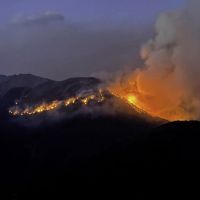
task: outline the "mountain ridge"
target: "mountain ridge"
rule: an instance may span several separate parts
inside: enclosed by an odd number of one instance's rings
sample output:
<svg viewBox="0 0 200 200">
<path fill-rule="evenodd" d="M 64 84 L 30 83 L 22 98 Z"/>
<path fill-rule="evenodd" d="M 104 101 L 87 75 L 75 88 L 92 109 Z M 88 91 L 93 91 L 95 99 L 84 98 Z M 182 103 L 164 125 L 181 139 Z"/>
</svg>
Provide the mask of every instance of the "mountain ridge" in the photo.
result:
<svg viewBox="0 0 200 200">
<path fill-rule="evenodd" d="M 2 96 L 6 94 L 9 90 L 15 87 L 28 87 L 32 88 L 47 81 L 49 81 L 49 79 L 44 78 L 30 74 L 19 74 L 17 75 L 4 76 L 2 75 L 0 76 L 4 77 L 0 79 L 0 95 Z"/>
<path fill-rule="evenodd" d="M 0 99 L 0 110 L 6 117 L 6 119 L 11 117 L 8 112 L 14 113 L 17 110 L 25 110 L 30 107 L 30 113 L 37 113 L 37 112 L 33 111 L 34 107 L 49 103 L 53 105 L 55 100 L 56 102 L 62 101 L 66 101 L 71 98 L 75 98 L 73 105 L 68 106 L 69 109 L 62 107 L 60 114 L 61 116 L 64 112 L 66 116 L 74 116 L 75 113 L 79 115 L 87 115 L 87 113 L 94 117 L 94 116 L 103 115 L 117 116 L 131 117 L 135 120 L 143 120 L 149 123 L 164 123 L 166 120 L 159 119 L 151 116 L 146 113 L 142 113 L 134 107 L 130 105 L 126 102 L 112 95 L 107 89 L 102 81 L 96 78 L 92 77 L 79 77 L 71 78 L 61 81 L 57 81 L 46 79 L 29 74 L 13 75 L 9 79 L 10 84 L 9 89 Z M 39 112 L 38 117 L 34 115 L 33 117 L 29 116 L 30 119 L 36 118 L 40 118 L 44 115 L 49 113 L 53 115 L 54 110 L 50 111 L 44 113 L 42 116 Z M 0 82 L 0 89 L 4 87 L 6 81 L 1 84 Z M 84 98 L 88 105 L 83 105 Z M 16 80 L 20 80 L 20 83 L 16 84 Z M 87 98 L 92 98 L 89 100 L 85 99 Z M 98 103 L 99 99 L 101 102 Z"/>
</svg>

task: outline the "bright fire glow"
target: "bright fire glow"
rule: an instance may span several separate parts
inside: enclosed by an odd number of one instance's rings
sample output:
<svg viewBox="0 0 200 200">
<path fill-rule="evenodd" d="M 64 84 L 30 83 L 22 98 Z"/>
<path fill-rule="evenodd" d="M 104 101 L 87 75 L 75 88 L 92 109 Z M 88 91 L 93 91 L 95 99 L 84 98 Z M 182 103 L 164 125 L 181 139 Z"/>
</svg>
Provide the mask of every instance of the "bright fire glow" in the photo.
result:
<svg viewBox="0 0 200 200">
<path fill-rule="evenodd" d="M 86 106 L 87 105 L 92 101 L 93 101 L 96 103 L 100 103 L 104 101 L 105 99 L 104 94 L 103 96 L 102 90 L 99 90 L 96 94 L 92 94 L 84 96 L 78 95 L 80 96 L 73 97 L 63 100 L 57 101 L 53 101 L 49 103 L 43 103 L 39 105 L 34 106 L 30 106 L 23 109 L 18 106 L 15 106 L 9 109 L 9 113 L 14 116 L 34 115 L 37 114 L 53 110 L 57 109 L 63 107 L 61 106 L 67 107 L 76 103 L 78 103 Z"/>
<path fill-rule="evenodd" d="M 159 117 L 170 121 L 181 120 L 191 120 L 196 119 L 194 113 L 190 112 L 193 108 L 188 105 L 188 109 L 184 108 L 186 107 L 185 103 L 183 106 L 183 98 L 181 98 L 185 93 L 186 88 L 181 85 L 175 84 L 174 83 L 173 77 L 168 78 L 168 81 L 158 78 L 159 80 L 156 79 L 155 76 L 149 76 L 149 74 L 145 74 L 145 71 L 136 72 L 123 78 L 123 80 L 117 80 L 109 86 L 109 91 L 114 95 L 118 97 L 139 109 L 143 110 L 153 116 Z"/>
<path fill-rule="evenodd" d="M 127 97 L 128 102 L 131 104 L 136 106 L 137 104 L 137 100 L 136 96 L 131 95 Z"/>
</svg>

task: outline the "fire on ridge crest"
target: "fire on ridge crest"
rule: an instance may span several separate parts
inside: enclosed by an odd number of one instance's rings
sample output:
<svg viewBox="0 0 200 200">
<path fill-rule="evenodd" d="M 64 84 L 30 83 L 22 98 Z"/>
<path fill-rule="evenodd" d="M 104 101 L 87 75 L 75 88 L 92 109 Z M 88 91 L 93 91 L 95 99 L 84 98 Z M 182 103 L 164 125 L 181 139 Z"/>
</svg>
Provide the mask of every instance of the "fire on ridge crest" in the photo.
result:
<svg viewBox="0 0 200 200">
<path fill-rule="evenodd" d="M 79 103 L 86 106 L 92 101 L 99 103 L 103 102 L 105 99 L 104 95 L 102 90 L 99 90 L 98 93 L 94 94 L 82 95 L 84 96 L 79 95 L 75 97 L 71 97 L 63 100 L 57 100 L 47 103 L 42 103 L 38 105 L 34 106 L 28 106 L 24 108 L 20 108 L 18 105 L 14 106 L 9 109 L 9 114 L 13 116 L 20 116 L 33 115 L 41 113 L 50 111 L 55 110 L 62 107 L 62 106 L 67 107 L 73 105 L 78 102 Z"/>
</svg>

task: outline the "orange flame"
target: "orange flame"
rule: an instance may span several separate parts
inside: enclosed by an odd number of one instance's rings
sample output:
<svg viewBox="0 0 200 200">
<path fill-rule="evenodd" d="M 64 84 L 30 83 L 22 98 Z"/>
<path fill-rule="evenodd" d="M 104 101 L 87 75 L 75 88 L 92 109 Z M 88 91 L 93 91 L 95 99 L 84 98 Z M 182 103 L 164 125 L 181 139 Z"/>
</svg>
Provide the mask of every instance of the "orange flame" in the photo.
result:
<svg viewBox="0 0 200 200">
<path fill-rule="evenodd" d="M 196 118 L 194 114 L 185 109 L 185 106 L 182 106 L 182 98 L 186 92 L 186 86 L 180 85 L 176 82 L 178 82 L 173 76 L 167 77 L 156 77 L 156 74 L 151 74 L 151 76 L 145 71 L 140 71 L 138 70 L 131 74 L 132 75 L 123 76 L 123 79 L 117 80 L 109 86 L 109 91 L 114 95 L 119 97 L 130 104 L 135 106 L 140 109 L 148 113 L 153 116 L 156 116 L 170 121 L 179 120 L 192 120 Z"/>
<path fill-rule="evenodd" d="M 93 94 L 84 96 L 78 96 L 69 98 L 64 100 L 58 101 L 56 100 L 52 102 L 48 103 L 43 103 L 39 105 L 31 107 L 27 107 L 24 109 L 22 109 L 17 106 L 15 106 L 9 109 L 9 113 L 14 116 L 34 115 L 37 114 L 53 110 L 55 110 L 63 106 L 67 107 L 76 103 L 77 102 L 78 102 L 85 106 L 89 104 L 89 102 L 93 100 L 94 101 L 98 103 L 99 103 L 103 102 L 105 98 L 104 97 L 102 93 L 102 90 L 99 90 L 97 94 Z"/>
</svg>

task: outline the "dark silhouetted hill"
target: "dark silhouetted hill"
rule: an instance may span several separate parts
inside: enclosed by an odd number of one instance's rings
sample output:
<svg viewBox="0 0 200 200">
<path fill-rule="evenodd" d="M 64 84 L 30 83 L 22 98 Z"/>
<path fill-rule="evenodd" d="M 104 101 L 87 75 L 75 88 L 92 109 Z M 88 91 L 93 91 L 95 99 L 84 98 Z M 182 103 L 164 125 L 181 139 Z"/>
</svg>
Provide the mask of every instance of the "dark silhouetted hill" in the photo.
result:
<svg viewBox="0 0 200 200">
<path fill-rule="evenodd" d="M 36 86 L 49 81 L 48 79 L 43 78 L 29 74 L 18 74 L 20 75 L 4 76 L 0 75 L 0 96 L 2 96 L 4 95 L 11 89 L 19 87 L 27 87 L 32 88 L 36 87 Z"/>
</svg>

